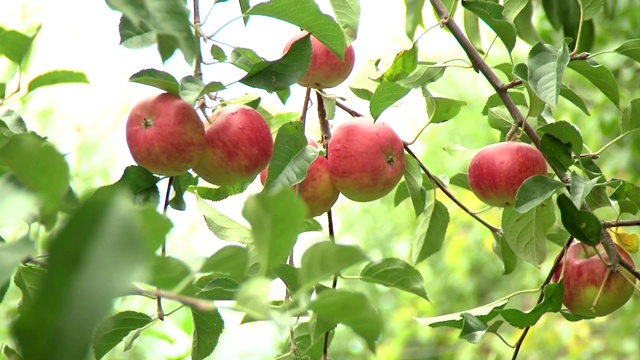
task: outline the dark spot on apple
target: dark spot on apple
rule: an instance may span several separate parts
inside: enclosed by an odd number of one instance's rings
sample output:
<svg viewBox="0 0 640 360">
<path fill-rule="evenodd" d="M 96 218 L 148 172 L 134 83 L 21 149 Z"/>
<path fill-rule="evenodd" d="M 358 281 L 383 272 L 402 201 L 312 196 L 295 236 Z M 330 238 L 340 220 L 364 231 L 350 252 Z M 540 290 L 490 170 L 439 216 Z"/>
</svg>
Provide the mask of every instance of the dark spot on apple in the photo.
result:
<svg viewBox="0 0 640 360">
<path fill-rule="evenodd" d="M 387 161 L 386 159 L 387 164 L 392 165 L 395 163 L 395 159 L 393 155 L 392 154 L 388 154 L 390 155 L 387 155 Z"/>
<path fill-rule="evenodd" d="M 145 119 L 141 122 L 140 126 L 146 129 L 151 128 L 153 125 L 153 120 L 150 118 L 143 118 Z"/>
</svg>

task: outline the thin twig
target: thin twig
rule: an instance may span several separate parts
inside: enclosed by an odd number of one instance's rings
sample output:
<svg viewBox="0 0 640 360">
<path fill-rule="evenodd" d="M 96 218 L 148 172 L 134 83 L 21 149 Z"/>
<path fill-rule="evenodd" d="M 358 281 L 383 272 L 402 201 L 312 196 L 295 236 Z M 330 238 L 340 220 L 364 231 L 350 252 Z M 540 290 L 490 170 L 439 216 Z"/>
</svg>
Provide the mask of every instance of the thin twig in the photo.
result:
<svg viewBox="0 0 640 360">
<path fill-rule="evenodd" d="M 158 319 L 164 321 L 165 315 L 162 304 L 162 299 L 161 290 L 157 287 L 155 297 L 156 295 L 156 299 L 157 311 L 156 309 Z M 163 215 L 167 216 L 166 215 L 169 205 L 169 199 L 171 191 L 173 181 L 173 177 L 169 177 L 167 188 L 164 201 L 163 210 Z M 167 250 L 166 252 L 167 244 L 166 237 L 163 241 L 161 248 L 161 256 L 166 256 Z"/>
<path fill-rule="evenodd" d="M 331 208 L 327 213 L 328 226 L 329 236 L 330 241 L 335 242 L 335 235 Z M 324 335 L 323 344 L 323 355 L 322 360 L 329 360 L 328 353 L 330 331 L 326 331 Z M 336 289 L 338 279 L 338 275 L 334 275 L 332 285 L 332 289 Z"/>
</svg>

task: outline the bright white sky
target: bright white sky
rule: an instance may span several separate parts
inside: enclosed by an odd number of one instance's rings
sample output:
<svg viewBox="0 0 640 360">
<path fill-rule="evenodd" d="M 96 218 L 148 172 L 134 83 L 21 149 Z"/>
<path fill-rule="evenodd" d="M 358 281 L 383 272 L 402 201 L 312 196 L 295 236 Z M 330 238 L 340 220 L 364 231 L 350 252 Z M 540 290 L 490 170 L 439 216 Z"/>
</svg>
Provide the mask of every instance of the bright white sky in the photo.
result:
<svg viewBox="0 0 640 360">
<path fill-rule="evenodd" d="M 128 78 L 139 70 L 147 68 L 164 69 L 155 47 L 142 50 L 130 50 L 119 46 L 118 24 L 121 14 L 111 11 L 103 1 L 63 0 L 5 0 L 0 3 L 0 26 L 29 33 L 39 24 L 43 26 L 37 40 L 27 80 L 49 70 L 66 69 L 84 71 L 92 85 L 67 85 L 41 89 L 29 96 L 28 108 L 19 109 L 31 129 L 50 138 L 67 157 L 72 167 L 76 189 L 82 191 L 117 180 L 126 166 L 134 164 L 125 143 L 124 126 L 129 109 L 140 99 L 159 90 L 142 85 L 129 83 Z M 410 47 L 411 43 L 404 35 L 404 2 L 400 0 L 361 0 L 362 12 L 358 39 L 353 43 L 356 53 L 356 71 L 369 59 L 381 58 L 391 61 L 397 52 Z M 266 59 L 275 59 L 281 56 L 284 45 L 298 28 L 271 18 L 254 17 L 246 30 L 239 19 L 219 32 L 219 40 L 230 45 L 251 48 Z M 169 241 L 169 253 L 182 259 L 204 258 L 226 243 L 214 240 L 191 202 L 187 212 L 171 211 L 170 216 L 176 225 Z M 272 336 L 283 337 L 273 327 L 264 324 L 236 327 L 231 319 L 219 344 L 215 358 L 226 359 L 254 358 L 259 352 L 270 358 L 277 353 Z M 424 103 L 418 97 L 409 97 L 403 101 L 403 109 L 390 109 L 382 115 L 381 120 L 390 122 L 404 139 L 411 139 L 424 118 Z M 442 30 L 434 29 L 420 41 L 433 45 L 421 46 L 421 59 L 434 61 L 458 47 Z M 236 0 L 216 5 L 205 26 L 205 33 L 209 34 L 240 13 Z M 178 340 L 175 344 L 164 343 L 157 349 L 165 355 L 183 354 L 190 348 L 190 337 L 165 322 L 161 330 Z M 266 96 L 262 102 L 276 111 L 300 111 L 305 91 L 294 85 L 292 95 L 285 106 L 274 96 Z M 240 77 L 242 73 L 230 65 L 214 65 L 204 67 L 205 82 L 220 81 L 227 83 Z M 179 79 L 193 72 L 179 55 L 167 62 L 165 69 Z M 347 88 L 348 81 L 330 92 L 349 98 L 349 105 L 363 113 L 368 113 L 368 105 L 354 97 Z M 237 201 L 216 204 L 217 208 L 240 222 L 241 203 Z M 254 90 L 238 84 L 224 94 L 224 98 L 232 98 Z M 427 27 L 436 24 L 429 9 L 425 13 Z M 329 1 L 318 1 L 324 11 L 330 13 Z M 203 7 L 200 14 L 205 17 L 209 9 Z M 107 174 L 96 180 L 95 173 Z M 247 346 L 246 338 L 252 338 L 251 346 Z M 0 77 L 4 65 L 0 61 Z M 195 238 L 209 241 L 188 241 Z M 277 289 L 280 298 L 284 291 Z M 347 115 L 338 113 L 338 119 Z M 232 49 L 224 48 L 229 55 Z"/>
</svg>

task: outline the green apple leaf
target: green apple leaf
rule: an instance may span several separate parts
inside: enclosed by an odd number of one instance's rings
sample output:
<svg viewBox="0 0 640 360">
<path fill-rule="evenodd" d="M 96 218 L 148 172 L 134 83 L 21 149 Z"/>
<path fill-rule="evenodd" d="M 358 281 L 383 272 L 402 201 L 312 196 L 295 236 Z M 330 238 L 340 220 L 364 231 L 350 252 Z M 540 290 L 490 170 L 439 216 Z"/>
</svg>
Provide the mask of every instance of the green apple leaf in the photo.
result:
<svg viewBox="0 0 640 360">
<path fill-rule="evenodd" d="M 522 259 L 536 266 L 542 265 L 547 255 L 547 245 L 546 232 L 553 224 L 555 220 L 554 209 L 548 201 L 524 213 L 518 213 L 514 208 L 504 208 L 502 215 L 502 227 L 506 241 L 515 254 Z"/>
<path fill-rule="evenodd" d="M 587 181 L 582 177 L 573 171 L 571 174 L 571 179 L 570 192 L 572 200 L 575 206 L 579 208 L 585 202 L 587 197 L 594 189 L 601 177 L 594 178 Z"/>
<path fill-rule="evenodd" d="M 96 360 L 99 360 L 118 344 L 132 331 L 140 329 L 152 323 L 154 319 L 143 313 L 132 311 L 123 311 L 109 317 L 101 322 L 96 329 L 93 339 L 93 352 Z"/>
<path fill-rule="evenodd" d="M 282 90 L 288 88 L 302 78 L 307 71 L 311 58 L 311 44 L 309 36 L 306 36 L 293 43 L 291 47 L 280 59 L 273 61 L 264 61 L 256 63 L 252 66 L 246 75 L 238 81 L 244 84 L 252 87 L 259 88 L 272 92 Z"/>
<path fill-rule="evenodd" d="M 640 39 L 633 39 L 627 41 L 623 43 L 614 50 L 617 53 L 628 57 L 634 60 L 640 64 Z"/>
<path fill-rule="evenodd" d="M 520 14 L 529 2 L 528 0 L 508 0 L 504 2 L 504 6 L 503 13 L 504 17 L 512 21 L 514 21 L 516 17 Z"/>
<path fill-rule="evenodd" d="M 361 11 L 359 0 L 329 0 L 333 9 L 337 21 L 340 26 L 349 40 L 350 43 L 357 38 L 357 34 Z"/>
<path fill-rule="evenodd" d="M 349 327 L 357 334 L 365 340 L 370 350 L 375 353 L 376 346 L 376 342 L 381 335 L 383 322 L 380 314 L 364 294 L 343 290 L 328 289 L 318 294 L 316 298 L 309 306 L 319 318 L 331 324 L 336 324 L 340 323 Z"/>
<path fill-rule="evenodd" d="M 338 274 L 341 271 L 349 267 L 366 260 L 368 258 L 359 247 L 350 245 L 339 245 L 329 241 L 325 241 L 314 244 L 302 254 L 300 269 L 300 276 L 303 288 L 312 286 L 316 283 L 330 276 Z"/>
<path fill-rule="evenodd" d="M 290 292 L 294 294 L 298 292 L 302 285 L 300 277 L 300 269 L 290 265 L 286 264 L 278 264 L 271 268 L 271 273 L 276 277 L 282 280 L 282 282 L 286 285 Z"/>
<path fill-rule="evenodd" d="M 207 310 L 202 310 L 192 307 L 191 306 L 191 311 L 194 327 L 192 337 L 192 343 L 191 360 L 203 360 L 212 354 L 217 345 L 224 328 L 224 321 L 218 310 L 219 309 Z"/>
<path fill-rule="evenodd" d="M 198 196 L 197 201 L 198 210 L 204 217 L 204 219 L 210 231 L 212 231 L 219 239 L 227 241 L 233 241 L 245 244 L 249 244 L 253 241 L 250 229 L 240 224 L 226 216 L 207 204 L 203 199 Z"/>
<path fill-rule="evenodd" d="M 511 248 L 505 238 L 503 234 L 497 234 L 492 232 L 494 240 L 492 245 L 492 249 L 495 254 L 502 260 L 503 266 L 503 275 L 507 275 L 513 272 L 517 265 L 518 261 L 518 257 Z"/>
<path fill-rule="evenodd" d="M 20 264 L 28 257 L 36 253 L 36 249 L 34 241 L 25 235 L 18 240 L 7 243 L 0 236 L 0 285 L 6 284 L 11 278 Z"/>
<path fill-rule="evenodd" d="M 489 326 L 477 317 L 471 314 L 463 313 L 460 315 L 462 319 L 462 324 L 461 331 L 459 335 L 459 339 L 465 340 L 473 344 L 476 344 L 480 342 L 486 333 L 489 328 Z"/>
<path fill-rule="evenodd" d="M 525 213 L 530 210 L 541 204 L 548 199 L 559 189 L 565 187 L 565 184 L 559 181 L 550 178 L 544 175 L 535 175 L 525 180 L 524 182 L 518 190 L 515 203 L 515 210 L 520 213 Z"/>
<path fill-rule="evenodd" d="M 540 127 L 538 130 L 546 134 L 549 134 L 559 140 L 563 143 L 570 143 L 572 152 L 577 155 L 581 154 L 583 147 L 583 141 L 582 136 L 578 128 L 574 125 L 568 122 L 563 120 L 564 121 L 558 121 Z"/>
<path fill-rule="evenodd" d="M 564 72 L 569 62 L 569 51 L 565 42 L 562 49 L 558 50 L 544 43 L 538 43 L 530 50 L 527 61 L 528 71 L 528 81 L 534 91 L 540 99 L 550 106 L 556 108 L 560 94 Z"/>
<path fill-rule="evenodd" d="M 34 133 L 21 133 L 9 137 L 0 142 L 0 167 L 6 167 L 9 171 L 22 186 L 37 196 L 40 203 L 40 221 L 47 227 L 53 226 L 55 222 L 55 217 L 70 189 L 69 184 L 70 178 L 69 167 L 64 156 L 49 142 Z"/>
<path fill-rule="evenodd" d="M 240 282 L 245 278 L 249 262 L 249 250 L 245 247 L 232 245 L 224 247 L 206 259 L 198 272 L 207 273 L 222 274 L 236 281 Z"/>
<path fill-rule="evenodd" d="M 398 84 L 404 87 L 415 89 L 420 88 L 439 79 L 443 76 L 447 66 L 443 66 L 429 62 L 423 62 L 419 61 L 414 71 L 405 78 L 397 81 Z"/>
<path fill-rule="evenodd" d="M 142 84 L 147 85 L 161 89 L 170 94 L 179 95 L 180 91 L 180 85 L 176 79 L 170 74 L 166 72 L 154 69 L 146 69 L 138 72 L 133 75 L 129 78 L 129 81 Z"/>
<path fill-rule="evenodd" d="M 367 62 L 362 66 L 353 79 L 349 85 L 349 87 L 351 90 L 358 98 L 369 101 L 371 99 L 379 84 L 371 78 L 378 72 L 377 65 L 377 60 L 367 60 Z"/>
<path fill-rule="evenodd" d="M 189 287 L 185 288 L 184 293 L 200 298 L 214 301 L 215 300 L 233 300 L 237 294 L 240 284 L 234 280 L 219 274 L 208 274 L 197 279 L 194 285 L 196 290 L 194 293 L 190 293 L 194 289 Z"/>
<path fill-rule="evenodd" d="M 517 36 L 515 26 L 512 21 L 503 15 L 503 7 L 496 3 L 488 1 L 473 0 L 462 1 L 462 6 L 466 9 L 472 12 L 485 22 L 496 34 L 501 40 L 510 54 L 515 46 Z"/>
<path fill-rule="evenodd" d="M 0 55 L 4 55 L 8 59 L 14 63 L 21 64 L 30 52 L 33 41 L 40 29 L 39 27 L 34 35 L 30 36 L 14 30 L 0 31 Z"/>
<path fill-rule="evenodd" d="M 151 277 L 149 281 L 149 284 L 157 288 L 168 290 L 172 290 L 182 283 L 186 278 L 190 276 L 192 272 L 188 265 L 179 259 L 171 256 L 155 256 L 151 264 L 150 273 L 151 271 Z"/>
<path fill-rule="evenodd" d="M 488 98 L 482 111 L 482 115 L 488 115 L 490 109 L 497 107 L 504 106 L 504 103 L 497 92 L 496 94 L 493 94 Z M 516 90 L 512 90 L 508 92 L 509 96 L 515 104 L 521 106 L 526 107 L 528 106 L 527 102 L 526 97 L 522 92 Z"/>
<path fill-rule="evenodd" d="M 562 223 L 565 229 L 573 236 L 580 241 L 588 245 L 594 246 L 598 244 L 600 241 L 602 226 L 600 221 L 592 212 L 578 209 L 568 196 L 564 194 L 560 194 L 557 199 L 557 203 L 560 210 Z"/>
<path fill-rule="evenodd" d="M 127 0 L 106 0 L 107 5 L 112 9 L 123 13 L 130 23 L 126 30 L 135 29 L 134 36 L 147 36 L 143 33 L 147 28 L 155 34 L 159 54 L 163 62 L 167 60 L 179 49 L 182 53 L 186 62 L 192 64 L 199 49 L 198 44 L 190 19 L 190 12 L 184 1 L 178 0 L 133 1 Z M 133 37 L 129 33 L 121 34 L 122 44 Z"/>
<path fill-rule="evenodd" d="M 533 7 L 531 2 L 527 1 L 525 6 L 515 18 L 513 21 L 516 27 L 518 36 L 523 40 L 529 44 L 532 45 L 542 40 L 536 28 L 533 24 Z"/>
<path fill-rule="evenodd" d="M 222 83 L 214 81 L 209 83 L 205 85 L 202 80 L 194 76 L 190 75 L 181 79 L 179 87 L 179 94 L 181 98 L 190 104 L 195 104 L 197 100 L 206 94 L 217 92 L 226 88 Z"/>
<path fill-rule="evenodd" d="M 269 269 L 276 264 L 285 262 L 298 236 L 304 228 L 304 222 L 307 212 L 306 206 L 301 198 L 288 188 L 283 188 L 279 191 L 263 192 L 249 196 L 245 202 L 242 214 L 249 222 L 252 228 L 253 242 L 261 267 L 262 274 L 266 274 Z"/>
<path fill-rule="evenodd" d="M 414 265 L 419 263 L 440 250 L 444 241 L 450 218 L 446 206 L 436 199 L 428 205 L 423 213 L 419 218 L 419 224 L 416 232 L 416 236 L 412 248 L 412 260 Z"/>
<path fill-rule="evenodd" d="M 227 56 L 225 52 L 221 47 L 216 44 L 212 44 L 211 46 L 210 53 L 212 57 L 216 60 L 220 62 L 224 62 L 227 60 Z"/>
<path fill-rule="evenodd" d="M 562 306 L 563 292 L 562 280 L 560 283 L 547 284 L 544 288 L 544 299 L 541 303 L 536 305 L 533 309 L 528 312 L 524 312 L 514 308 L 502 309 L 499 312 L 502 317 L 511 325 L 515 327 L 521 328 L 529 327 L 535 325 L 544 314 L 550 312 L 559 312 Z"/>
<path fill-rule="evenodd" d="M 254 277 L 242 283 L 235 296 L 236 304 L 236 309 L 246 312 L 247 315 L 257 320 L 265 320 L 270 318 L 272 310 L 269 298 L 270 291 L 270 280 L 263 277 Z"/>
<path fill-rule="evenodd" d="M 316 159 L 319 154 L 319 150 L 312 146 L 307 145 L 308 141 L 304 134 L 303 123 L 300 121 L 292 121 L 281 126 L 278 131 L 274 144 L 274 154 L 268 168 L 268 175 L 265 184 L 265 190 L 272 191 L 277 191 L 283 188 L 289 188 L 296 184 L 300 183 L 306 176 L 308 168 Z"/>
<path fill-rule="evenodd" d="M 169 205 L 176 210 L 182 211 L 186 209 L 186 204 L 184 200 L 184 194 L 189 187 L 197 185 L 199 177 L 195 177 L 190 173 L 187 172 L 177 176 L 174 176 L 171 184 L 174 192 L 172 197 L 169 201 Z"/>
<path fill-rule="evenodd" d="M 413 157 L 408 154 L 405 154 L 405 159 L 406 165 L 404 173 L 405 185 L 404 189 L 408 189 L 408 194 L 410 197 L 413 205 L 415 216 L 418 217 L 425 209 L 427 195 L 426 190 L 422 185 L 422 173 L 418 163 Z M 402 187 L 398 187 L 396 194 L 396 207 L 400 200 L 399 196 L 403 196 L 399 192 Z"/>
<path fill-rule="evenodd" d="M 90 84 L 85 74 L 81 72 L 64 70 L 55 70 L 37 76 L 29 82 L 27 92 L 30 93 L 39 88 L 58 84 L 69 83 L 79 83 Z"/>
<path fill-rule="evenodd" d="M 429 301 L 424 286 L 424 280 L 419 271 L 412 266 L 401 259 L 393 258 L 386 258 L 379 261 L 372 262 L 366 265 L 362 270 L 359 277 L 360 280 L 385 286 L 399 289 L 416 295 L 428 301 Z"/>
<path fill-rule="evenodd" d="M 153 174 L 143 167 L 139 166 L 128 166 L 125 169 L 120 179 L 115 183 L 109 186 L 114 187 L 121 187 L 125 188 L 133 194 L 134 202 L 138 204 L 150 204 L 157 206 L 160 200 L 159 190 L 157 184 L 161 179 Z"/>
<path fill-rule="evenodd" d="M 450 182 L 451 184 L 462 188 L 471 191 L 468 181 L 468 177 L 466 173 L 458 173 L 451 177 Z"/>
<path fill-rule="evenodd" d="M 591 19 L 598 13 L 602 10 L 604 0 L 582 0 L 578 2 L 583 10 L 583 22 Z"/>
<path fill-rule="evenodd" d="M 563 85 L 560 92 L 560 96 L 565 98 L 581 110 L 587 115 L 591 115 L 584 100 L 575 92 L 571 89 Z"/>
<path fill-rule="evenodd" d="M 402 86 L 394 82 L 382 81 L 377 87 L 370 100 L 370 112 L 372 117 L 376 119 L 381 115 L 383 111 L 393 105 L 409 93 L 410 89 Z"/>
<path fill-rule="evenodd" d="M 574 162 L 571 154 L 572 150 L 572 144 L 564 142 L 550 134 L 543 134 L 540 144 L 540 149 L 548 163 L 557 168 L 561 172 L 565 172 Z"/>
<path fill-rule="evenodd" d="M 482 47 L 482 40 L 480 34 L 480 24 L 478 16 L 472 12 L 466 9 L 463 9 L 463 20 L 464 30 L 467 37 L 473 46 L 480 54 L 484 54 L 484 51 Z"/>
<path fill-rule="evenodd" d="M 470 314 L 477 318 L 481 321 L 487 323 L 498 315 L 498 311 L 504 308 L 504 307 L 508 302 L 508 298 L 502 298 L 502 299 L 472 309 L 428 318 L 414 318 L 421 325 L 427 325 L 434 328 L 441 327 L 452 327 L 462 329 L 463 325 L 463 314 Z"/>
<path fill-rule="evenodd" d="M 602 65 L 591 59 L 586 60 L 572 61 L 569 63 L 568 67 L 583 76 L 605 95 L 618 108 L 620 99 L 618 83 L 612 72 Z"/>
<path fill-rule="evenodd" d="M 341 59 L 343 58 L 346 45 L 346 41 L 344 33 L 342 29 L 331 16 L 324 14 L 314 0 L 272 0 L 266 3 L 261 3 L 254 6 L 245 13 L 247 15 L 261 15 L 276 18 L 295 25 L 309 32 Z"/>
<path fill-rule="evenodd" d="M 28 131 L 26 124 L 20 115 L 16 112 L 12 110 L 7 110 L 0 114 L 0 134 L 6 133 L 4 134 L 10 135 L 20 133 L 24 133 Z"/>
<path fill-rule="evenodd" d="M 621 121 L 621 128 L 622 132 L 628 132 L 635 129 L 640 128 L 640 98 L 637 98 L 630 101 L 630 105 L 624 108 L 623 111 Z"/>
<path fill-rule="evenodd" d="M 153 31 L 148 23 L 144 22 L 140 22 L 136 23 L 128 17 L 122 14 L 119 25 L 120 44 L 126 48 L 133 49 L 137 49 L 146 48 L 156 43 L 156 35 Z"/>
<path fill-rule="evenodd" d="M 94 330 L 112 308 L 114 299 L 130 292 L 132 282 L 143 280 L 144 271 L 153 254 L 164 240 L 171 226 L 170 221 L 151 208 L 137 209 L 127 195 L 116 190 L 99 190 L 82 204 L 68 219 L 64 227 L 54 234 L 48 243 L 47 273 L 42 281 L 41 291 L 36 293 L 32 302 L 25 305 L 19 318 L 11 326 L 25 358 L 34 359 L 70 359 L 85 358 L 90 350 Z"/>
<path fill-rule="evenodd" d="M 460 111 L 462 107 L 468 104 L 464 101 L 439 97 L 425 96 L 426 103 L 429 116 L 429 123 L 440 123 L 445 122 L 455 117 Z"/>
<path fill-rule="evenodd" d="M 405 17 L 405 30 L 406 34 L 409 39 L 413 39 L 416 29 L 420 26 L 424 27 L 422 13 L 423 7 L 424 9 L 425 0 L 404 0 L 406 8 Z"/>
<path fill-rule="evenodd" d="M 289 359 L 293 360 L 295 358 L 289 358 L 284 354 L 290 354 L 291 348 L 292 348 L 290 343 L 291 338 L 295 339 L 295 344 L 296 352 L 300 354 L 303 359 L 321 359 L 323 351 L 323 336 L 314 336 L 314 331 L 311 321 L 309 322 L 303 322 L 296 325 L 293 331 L 294 332 L 293 336 L 289 336 L 282 347 L 282 354 L 277 358 L 285 359 Z M 325 334 L 322 331 L 321 334 Z"/>
<path fill-rule="evenodd" d="M 373 79 L 375 80 L 393 82 L 406 78 L 412 73 L 414 72 L 417 67 L 418 55 L 418 48 L 415 43 L 409 50 L 403 50 L 398 53 L 395 58 L 389 69 L 384 72 L 379 79 Z"/>
<path fill-rule="evenodd" d="M 243 193 L 248 187 L 251 183 L 251 181 L 244 181 L 246 182 L 241 182 L 231 185 L 214 188 L 202 186 L 190 186 L 187 190 L 194 193 L 201 198 L 206 200 L 210 200 L 215 202 L 220 201 L 226 199 L 231 196 Z"/>
</svg>

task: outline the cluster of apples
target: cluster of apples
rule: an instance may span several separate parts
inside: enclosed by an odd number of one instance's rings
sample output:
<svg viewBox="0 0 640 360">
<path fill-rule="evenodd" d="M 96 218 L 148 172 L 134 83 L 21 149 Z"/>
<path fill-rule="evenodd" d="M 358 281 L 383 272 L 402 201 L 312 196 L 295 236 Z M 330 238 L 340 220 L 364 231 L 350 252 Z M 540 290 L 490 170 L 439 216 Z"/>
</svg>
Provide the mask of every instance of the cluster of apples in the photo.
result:
<svg viewBox="0 0 640 360">
<path fill-rule="evenodd" d="M 613 273 L 607 264 L 608 258 L 601 244 L 591 247 L 578 242 L 570 245 L 564 258 L 553 275 L 553 281 L 558 282 L 562 277 L 564 290 L 563 303 L 572 313 L 587 317 L 604 316 L 622 307 L 630 298 L 634 291 L 635 277 L 622 268 Z M 541 152 L 533 146 L 519 142 L 502 142 L 486 146 L 479 150 L 469 163 L 468 172 L 469 187 L 478 198 L 489 205 L 500 207 L 510 207 L 514 205 L 517 192 L 525 180 L 533 175 L 547 175 L 547 164 Z M 617 251 L 624 260 L 633 265 L 633 260 L 626 250 L 616 244 Z"/>
<path fill-rule="evenodd" d="M 259 112 L 252 108 L 242 105 L 229 105 L 214 112 L 210 118 L 211 125 L 205 127 L 193 107 L 176 95 L 165 93 L 141 100 L 134 106 L 128 117 L 126 132 L 127 142 L 133 159 L 140 165 L 157 174 L 169 176 L 179 175 L 191 169 L 204 180 L 215 185 L 224 186 L 254 179 L 259 173 L 263 186 L 266 180 L 269 163 L 273 155 L 274 143 L 268 124 Z M 300 183 L 298 192 L 309 208 L 309 216 L 314 217 L 329 211 L 341 193 L 349 199 L 362 202 L 375 200 L 389 193 L 397 184 L 404 173 L 405 165 L 403 142 L 387 124 L 374 122 L 372 118 L 356 118 L 343 122 L 335 131 L 327 149 L 327 157 L 319 156 L 310 166 L 304 180 Z M 306 75 L 298 82 L 302 86 L 321 89 L 337 86 L 348 77 L 354 67 L 354 50 L 350 44 L 345 47 L 344 59 L 340 59 L 314 37 L 310 36 L 312 55 Z M 294 42 L 310 34 L 302 31 L 290 39 L 284 50 L 285 54 Z M 315 142 L 309 138 L 309 144 L 318 147 Z"/>
</svg>

